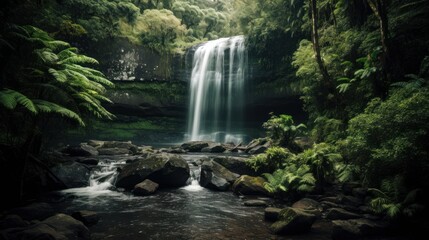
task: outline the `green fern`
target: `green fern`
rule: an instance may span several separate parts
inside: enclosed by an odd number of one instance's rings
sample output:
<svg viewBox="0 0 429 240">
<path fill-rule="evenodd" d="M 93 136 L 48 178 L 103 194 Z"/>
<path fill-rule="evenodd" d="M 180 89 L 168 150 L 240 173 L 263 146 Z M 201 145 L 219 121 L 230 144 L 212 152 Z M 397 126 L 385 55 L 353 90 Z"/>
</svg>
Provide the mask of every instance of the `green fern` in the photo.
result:
<svg viewBox="0 0 429 240">
<path fill-rule="evenodd" d="M 15 109 L 15 108 L 18 104 L 23 106 L 29 111 L 36 114 L 37 110 L 33 102 L 26 96 L 16 91 L 9 89 L 5 89 L 0 91 L 0 104 L 6 108 L 11 110 Z"/>
<path fill-rule="evenodd" d="M 41 113 L 51 113 L 58 114 L 63 117 L 68 118 L 77 122 L 82 126 L 85 126 L 85 124 L 78 114 L 72 111 L 57 104 L 43 100 L 35 100 L 33 101 L 37 108 L 40 114 Z"/>
</svg>

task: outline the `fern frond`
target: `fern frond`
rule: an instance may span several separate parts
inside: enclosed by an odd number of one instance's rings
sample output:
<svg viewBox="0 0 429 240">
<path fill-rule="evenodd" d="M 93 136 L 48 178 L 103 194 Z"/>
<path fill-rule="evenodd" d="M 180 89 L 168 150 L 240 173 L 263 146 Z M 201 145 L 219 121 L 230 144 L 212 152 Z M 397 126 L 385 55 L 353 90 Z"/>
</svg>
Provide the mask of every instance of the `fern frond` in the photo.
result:
<svg viewBox="0 0 429 240">
<path fill-rule="evenodd" d="M 61 64 L 99 64 L 99 63 L 96 59 L 83 55 L 75 55 L 77 56 L 72 56 L 64 59 L 59 62 Z"/>
<path fill-rule="evenodd" d="M 61 71 L 57 71 L 56 69 L 50 68 L 49 67 L 48 71 L 54 78 L 56 80 L 59 82 L 63 83 L 67 81 L 67 77 L 66 74 L 65 74 Z"/>
<path fill-rule="evenodd" d="M 48 101 L 37 99 L 38 100 L 34 100 L 34 102 L 39 112 L 44 113 L 54 113 L 73 120 L 79 123 L 79 125 L 84 126 L 85 126 L 85 124 L 78 114 L 64 107 L 54 103 Z"/>
<path fill-rule="evenodd" d="M 9 89 L 5 89 L 0 91 L 0 104 L 6 108 L 11 110 L 15 108 L 18 104 L 23 106 L 29 111 L 33 113 L 37 114 L 37 110 L 32 100 L 30 99 L 26 96 L 14 90 Z"/>
</svg>

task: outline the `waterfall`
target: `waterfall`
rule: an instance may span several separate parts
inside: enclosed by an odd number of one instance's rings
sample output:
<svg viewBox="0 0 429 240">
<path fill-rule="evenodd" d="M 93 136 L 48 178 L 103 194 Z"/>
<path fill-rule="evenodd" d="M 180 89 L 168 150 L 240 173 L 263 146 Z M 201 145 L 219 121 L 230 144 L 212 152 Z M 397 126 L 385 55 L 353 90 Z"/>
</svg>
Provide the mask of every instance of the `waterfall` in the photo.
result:
<svg viewBox="0 0 429 240">
<path fill-rule="evenodd" d="M 220 142 L 241 142 L 243 137 L 241 130 L 244 102 L 244 82 L 246 78 L 247 64 L 247 53 L 245 48 L 243 35 L 234 37 L 217 39 L 203 44 L 198 47 L 195 52 L 193 58 L 192 72 L 190 82 L 190 91 L 187 140 L 208 140 Z"/>
</svg>

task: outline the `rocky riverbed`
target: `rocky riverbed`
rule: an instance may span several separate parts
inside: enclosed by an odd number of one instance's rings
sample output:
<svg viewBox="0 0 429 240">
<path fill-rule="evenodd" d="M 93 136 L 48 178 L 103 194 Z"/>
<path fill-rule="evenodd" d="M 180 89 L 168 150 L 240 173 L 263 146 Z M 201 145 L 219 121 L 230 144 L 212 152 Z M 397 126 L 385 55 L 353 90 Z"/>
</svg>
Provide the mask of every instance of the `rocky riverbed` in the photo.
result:
<svg viewBox="0 0 429 240">
<path fill-rule="evenodd" d="M 378 238 L 389 239 L 387 234 L 392 230 L 390 225 L 379 216 L 375 215 L 367 205 L 367 190 L 356 183 L 334 185 L 322 195 L 309 195 L 297 202 L 288 202 L 281 199 L 273 199 L 263 186 L 266 179 L 259 176 L 245 163 L 251 154 L 263 152 L 271 143 L 263 139 L 252 142 L 246 146 L 208 142 L 192 142 L 169 148 L 156 149 L 148 146 L 137 146 L 129 142 L 117 142 L 91 141 L 75 146 L 69 146 L 54 155 L 57 162 L 50 169 L 63 184 L 65 190 L 50 193 L 32 204 L 3 212 L 0 222 L 0 230 L 4 239 L 172 239 L 347 239 Z"/>
</svg>

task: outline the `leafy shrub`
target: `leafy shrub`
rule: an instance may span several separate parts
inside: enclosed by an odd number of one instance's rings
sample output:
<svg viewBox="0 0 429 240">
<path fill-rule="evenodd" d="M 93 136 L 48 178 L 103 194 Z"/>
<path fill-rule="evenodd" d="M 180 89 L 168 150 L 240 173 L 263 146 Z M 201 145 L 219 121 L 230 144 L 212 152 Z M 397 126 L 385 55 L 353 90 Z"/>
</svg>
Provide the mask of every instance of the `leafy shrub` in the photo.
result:
<svg viewBox="0 0 429 240">
<path fill-rule="evenodd" d="M 250 158 L 250 159 L 247 163 L 251 168 L 260 173 L 271 173 L 278 169 L 283 168 L 287 162 L 294 161 L 295 155 L 284 148 L 280 147 L 269 147 L 265 153 L 259 154 Z"/>
<path fill-rule="evenodd" d="M 428 175 L 429 171 L 429 90 L 426 88 L 401 88 L 393 91 L 390 97 L 384 101 L 377 98 L 371 101 L 366 108 L 365 112 L 350 120 L 348 131 L 348 136 L 345 140 L 345 146 L 343 149 L 343 154 L 346 158 L 354 161 L 362 171 L 362 177 L 365 183 L 373 187 L 380 188 L 384 180 L 399 176 L 401 188 L 397 188 L 400 192 L 391 197 L 396 201 L 403 198 L 409 190 L 417 188 L 427 188 L 429 181 Z"/>
<path fill-rule="evenodd" d="M 267 122 L 263 123 L 263 127 L 267 130 L 266 131 L 267 136 L 271 138 L 274 142 L 276 144 L 280 146 L 286 146 L 292 148 L 292 149 L 297 147 L 293 143 L 294 138 L 302 133 L 306 126 L 303 124 L 295 125 L 292 116 L 288 115 L 282 114 L 278 116 L 271 114 L 271 118 Z"/>
<path fill-rule="evenodd" d="M 316 181 L 312 174 L 309 166 L 304 164 L 303 165 L 293 164 L 289 164 L 286 168 L 277 170 L 272 174 L 266 173 L 262 175 L 267 179 L 267 181 L 264 186 L 270 193 L 281 195 L 287 195 L 291 200 L 295 198 L 304 193 L 311 192 L 314 188 Z"/>
<path fill-rule="evenodd" d="M 322 187 L 327 183 L 333 181 L 335 177 L 335 167 L 336 163 L 342 159 L 342 156 L 336 152 L 332 145 L 325 143 L 314 144 L 313 148 L 308 149 L 301 153 L 297 156 L 299 161 L 309 166 L 313 174 L 316 179 L 318 184 Z"/>
</svg>

